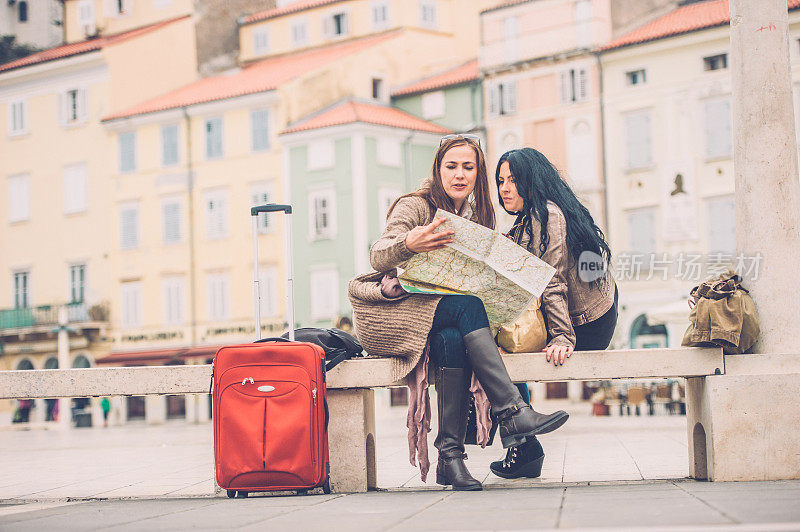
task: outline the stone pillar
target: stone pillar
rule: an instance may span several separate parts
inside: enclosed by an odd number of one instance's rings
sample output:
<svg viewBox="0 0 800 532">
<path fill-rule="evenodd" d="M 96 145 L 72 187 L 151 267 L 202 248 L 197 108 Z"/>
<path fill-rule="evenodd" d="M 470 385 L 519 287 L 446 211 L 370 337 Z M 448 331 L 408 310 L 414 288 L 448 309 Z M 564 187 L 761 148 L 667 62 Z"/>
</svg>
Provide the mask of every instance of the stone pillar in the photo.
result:
<svg viewBox="0 0 800 532">
<path fill-rule="evenodd" d="M 198 419 L 197 420 L 198 409 L 197 407 L 198 403 L 197 394 L 184 394 L 185 408 L 185 421 L 192 424 L 197 423 Z"/>
<path fill-rule="evenodd" d="M 730 5 L 731 28 L 732 110 L 734 138 L 733 148 L 736 194 L 735 198 L 737 251 L 747 257 L 762 253 L 758 271 L 743 271 L 744 282 L 753 297 L 760 318 L 761 336 L 753 350 L 758 353 L 796 352 L 796 339 L 800 334 L 800 298 L 790 296 L 786 291 L 786 281 L 796 276 L 797 255 L 800 250 L 800 193 L 788 42 L 788 20 L 786 0 L 731 0 Z"/>
<path fill-rule="evenodd" d="M 340 493 L 364 492 L 376 488 L 376 479 L 377 471 L 376 464 L 374 392 L 370 389 L 329 389 L 328 394 L 328 403 L 330 414 L 330 420 L 328 429 L 331 473 L 330 478 L 333 491 Z"/>
<path fill-rule="evenodd" d="M 145 398 L 145 416 L 146 424 L 152 425 L 165 423 L 167 411 L 166 396 L 162 395 L 147 395 Z"/>
<path fill-rule="evenodd" d="M 571 403 L 577 403 L 583 401 L 583 381 L 568 381 L 568 398 Z"/>
<path fill-rule="evenodd" d="M 69 357 L 69 345 L 68 330 L 67 326 L 68 322 L 68 314 L 66 306 L 60 306 L 58 316 L 59 324 L 57 336 L 57 346 L 58 368 L 62 369 L 66 369 L 70 368 Z M 66 430 L 72 427 L 72 402 L 71 398 L 60 398 L 58 406 L 58 425 L 60 429 Z"/>
<path fill-rule="evenodd" d="M 205 423 L 210 421 L 210 402 L 211 400 L 209 394 L 198 394 L 197 397 L 197 421 L 200 423 Z"/>
<path fill-rule="evenodd" d="M 123 425 L 127 423 L 128 414 L 127 409 L 127 397 L 121 396 L 116 396 L 111 398 L 111 410 L 109 416 L 109 425 Z"/>
</svg>

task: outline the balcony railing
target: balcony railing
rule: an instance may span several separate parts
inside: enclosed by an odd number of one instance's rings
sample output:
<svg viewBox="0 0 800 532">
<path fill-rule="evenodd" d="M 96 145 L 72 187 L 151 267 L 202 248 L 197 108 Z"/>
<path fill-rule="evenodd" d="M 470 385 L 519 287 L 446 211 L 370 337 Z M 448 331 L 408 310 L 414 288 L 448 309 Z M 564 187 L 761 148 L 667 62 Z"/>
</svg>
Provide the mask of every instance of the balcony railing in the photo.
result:
<svg viewBox="0 0 800 532">
<path fill-rule="evenodd" d="M 59 312 L 61 308 L 66 308 L 69 323 L 102 322 L 108 321 L 108 314 L 107 307 L 103 305 L 91 305 L 83 302 L 64 304 L 44 305 L 33 307 L 9 309 L 0 309 L 0 329 L 15 329 L 49 325 L 56 326 L 59 322 Z"/>
</svg>

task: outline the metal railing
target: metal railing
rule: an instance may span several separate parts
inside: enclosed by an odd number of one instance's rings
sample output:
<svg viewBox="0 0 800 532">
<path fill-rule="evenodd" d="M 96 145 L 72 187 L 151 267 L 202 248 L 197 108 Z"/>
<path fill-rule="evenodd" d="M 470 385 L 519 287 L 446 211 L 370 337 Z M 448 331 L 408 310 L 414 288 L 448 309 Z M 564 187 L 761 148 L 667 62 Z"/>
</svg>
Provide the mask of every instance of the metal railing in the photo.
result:
<svg viewBox="0 0 800 532">
<path fill-rule="evenodd" d="M 44 305 L 32 307 L 8 309 L 0 309 L 0 329 L 11 329 L 32 327 L 46 325 L 58 325 L 60 308 L 66 308 L 69 323 L 101 322 L 108 321 L 108 311 L 106 306 L 101 304 L 91 306 L 85 302 L 75 303 Z"/>
</svg>

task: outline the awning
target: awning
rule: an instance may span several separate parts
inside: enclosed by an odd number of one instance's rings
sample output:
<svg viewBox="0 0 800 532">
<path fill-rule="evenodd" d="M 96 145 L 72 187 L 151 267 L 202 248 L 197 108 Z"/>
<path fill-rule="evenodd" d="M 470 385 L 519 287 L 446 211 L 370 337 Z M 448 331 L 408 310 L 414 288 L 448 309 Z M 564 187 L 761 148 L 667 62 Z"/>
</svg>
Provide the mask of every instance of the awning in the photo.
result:
<svg viewBox="0 0 800 532">
<path fill-rule="evenodd" d="M 114 352 L 95 360 L 97 365 L 165 365 L 177 363 L 187 359 L 202 357 L 206 358 L 213 357 L 216 352 L 221 346 L 203 346 L 199 347 L 186 347 L 156 350 L 129 351 L 123 352 Z"/>
</svg>

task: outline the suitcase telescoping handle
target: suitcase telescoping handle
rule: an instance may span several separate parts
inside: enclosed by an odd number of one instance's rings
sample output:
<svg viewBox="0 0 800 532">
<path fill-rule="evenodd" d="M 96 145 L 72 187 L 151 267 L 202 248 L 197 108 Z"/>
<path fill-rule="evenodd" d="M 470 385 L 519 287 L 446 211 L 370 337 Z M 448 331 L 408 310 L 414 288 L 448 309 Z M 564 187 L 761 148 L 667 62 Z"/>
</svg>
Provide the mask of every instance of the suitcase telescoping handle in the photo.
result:
<svg viewBox="0 0 800 532">
<path fill-rule="evenodd" d="M 292 214 L 292 205 L 272 204 L 251 207 L 250 211 L 252 219 L 254 246 L 254 289 L 255 311 L 255 333 L 257 341 L 261 339 L 261 318 L 260 313 L 261 301 L 258 270 L 258 214 L 263 213 L 283 212 L 288 215 Z M 294 341 L 294 312 L 293 279 L 292 244 L 291 225 L 291 216 L 286 217 L 285 246 L 287 257 L 287 291 L 286 295 L 287 309 L 287 321 L 289 325 L 289 341 Z"/>
</svg>

